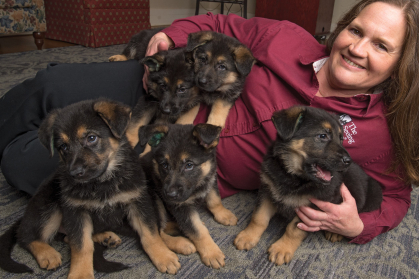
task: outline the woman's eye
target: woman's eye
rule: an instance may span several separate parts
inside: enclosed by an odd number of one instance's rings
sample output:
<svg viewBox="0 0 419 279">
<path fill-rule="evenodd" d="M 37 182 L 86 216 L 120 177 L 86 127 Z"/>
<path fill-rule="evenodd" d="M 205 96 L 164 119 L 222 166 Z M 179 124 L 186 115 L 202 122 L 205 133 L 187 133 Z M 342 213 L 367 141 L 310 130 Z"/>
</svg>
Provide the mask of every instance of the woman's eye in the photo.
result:
<svg viewBox="0 0 419 279">
<path fill-rule="evenodd" d="M 350 32 L 355 35 L 358 36 L 362 35 L 361 34 L 360 31 L 354 28 L 353 28 L 349 30 L 351 31 Z"/>
<path fill-rule="evenodd" d="M 225 65 L 218 65 L 218 70 L 226 70 L 227 69 Z"/>
<path fill-rule="evenodd" d="M 97 136 L 93 135 L 91 135 L 87 137 L 87 141 L 90 143 L 92 143 L 96 142 L 97 138 Z"/>
<path fill-rule="evenodd" d="M 188 171 L 193 170 L 194 166 L 195 165 L 191 163 L 187 163 L 185 167 L 185 170 Z"/>
<path fill-rule="evenodd" d="M 378 48 L 382 50 L 387 52 L 387 50 L 386 46 L 381 43 L 379 43 L 378 46 Z"/>
</svg>

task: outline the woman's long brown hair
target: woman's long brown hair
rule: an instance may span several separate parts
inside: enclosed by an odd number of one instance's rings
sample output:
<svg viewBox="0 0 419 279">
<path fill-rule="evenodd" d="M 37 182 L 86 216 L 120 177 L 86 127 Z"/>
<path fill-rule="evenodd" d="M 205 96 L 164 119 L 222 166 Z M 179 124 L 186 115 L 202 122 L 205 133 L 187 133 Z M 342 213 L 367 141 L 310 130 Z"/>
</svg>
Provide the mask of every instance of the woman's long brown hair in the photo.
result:
<svg viewBox="0 0 419 279">
<path fill-rule="evenodd" d="M 407 27 L 405 40 L 403 45 L 401 57 L 397 65 L 391 78 L 370 90 L 372 93 L 378 86 L 384 90 L 383 99 L 387 109 L 387 120 L 392 138 L 395 152 L 395 159 L 389 171 L 395 171 L 408 183 L 412 183 L 419 186 L 419 52 L 419 1 L 415 0 L 361 0 L 340 20 L 336 28 L 330 36 L 326 44 L 329 54 L 332 49 L 333 44 L 337 37 L 359 14 L 365 7 L 375 2 L 381 2 L 396 6 L 402 9 L 404 13 Z"/>
</svg>

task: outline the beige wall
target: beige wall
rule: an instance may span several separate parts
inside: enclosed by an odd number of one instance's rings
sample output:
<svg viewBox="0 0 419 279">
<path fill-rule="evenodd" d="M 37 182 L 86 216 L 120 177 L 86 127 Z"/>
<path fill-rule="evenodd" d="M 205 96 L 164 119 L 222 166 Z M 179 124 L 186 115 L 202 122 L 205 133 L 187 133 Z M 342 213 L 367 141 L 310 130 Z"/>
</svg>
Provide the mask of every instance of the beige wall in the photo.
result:
<svg viewBox="0 0 419 279">
<path fill-rule="evenodd" d="M 334 10 L 332 20 L 331 30 L 333 30 L 336 28 L 337 24 L 337 23 L 346 12 L 360 0 L 335 0 Z"/>
<path fill-rule="evenodd" d="M 152 26 L 169 25 L 176 19 L 193 16 L 195 13 L 196 0 L 150 0 L 150 20 Z M 358 0 L 335 0 L 335 2 L 331 30 L 335 28 L 337 23 L 343 14 L 351 8 Z M 212 11 L 214 13 L 220 13 L 220 3 L 201 2 L 200 14 L 204 14 L 208 11 Z M 248 18 L 254 17 L 255 13 L 256 3 L 257 0 L 248 0 Z M 241 16 L 240 5 L 233 5 L 230 11 Z M 225 15 L 230 5 L 230 4 L 225 4 L 224 11 Z"/>
</svg>

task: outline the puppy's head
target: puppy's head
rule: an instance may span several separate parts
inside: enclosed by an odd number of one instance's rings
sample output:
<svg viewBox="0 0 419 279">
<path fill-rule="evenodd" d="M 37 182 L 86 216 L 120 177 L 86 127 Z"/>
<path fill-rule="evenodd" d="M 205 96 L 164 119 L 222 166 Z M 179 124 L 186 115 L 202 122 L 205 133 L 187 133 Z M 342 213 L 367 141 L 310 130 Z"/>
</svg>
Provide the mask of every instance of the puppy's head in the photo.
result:
<svg viewBox="0 0 419 279">
<path fill-rule="evenodd" d="M 244 82 L 245 78 L 250 72 L 252 67 L 256 61 L 251 52 L 246 46 L 242 44 L 236 39 L 220 33 L 209 31 L 203 31 L 189 34 L 186 50 L 192 52 L 193 56 L 195 72 L 195 81 L 199 88 L 209 92 L 219 91 L 224 92 L 235 86 Z"/>
<path fill-rule="evenodd" d="M 126 138 L 124 134 L 131 116 L 131 109 L 127 106 L 113 101 L 105 100 L 99 100 L 95 101 L 85 101 L 73 104 L 61 109 L 55 110 L 48 114 L 42 123 L 38 132 L 40 141 L 49 151 L 52 157 L 55 148 L 60 156 L 60 166 L 63 172 L 67 173 L 70 178 L 79 183 L 84 183 L 101 176 L 110 172 L 119 165 L 120 156 L 118 156 L 121 145 L 127 142 Z"/>
<path fill-rule="evenodd" d="M 142 61 L 143 64 L 148 66 L 150 73 L 148 79 L 148 92 L 160 102 L 159 108 L 162 113 L 173 117 L 177 117 L 184 111 L 189 109 L 196 104 L 199 103 L 199 91 L 194 82 L 194 73 L 191 60 L 188 55 L 183 49 L 177 50 L 163 51 L 151 56 L 145 57 Z"/>
<path fill-rule="evenodd" d="M 169 202 L 180 203 L 200 197 L 201 194 L 206 193 L 207 188 L 216 178 L 216 166 L 215 151 L 219 139 L 220 127 L 208 124 L 188 125 L 156 125 L 141 126 L 139 133 L 141 144 L 144 145 L 148 142 L 152 148 L 150 156 L 149 163 L 153 170 L 153 176 L 164 199 Z"/>
<path fill-rule="evenodd" d="M 351 162 L 351 158 L 342 145 L 343 137 L 343 131 L 337 117 L 321 109 L 298 106 L 285 110 L 278 111 L 273 114 L 272 119 L 278 133 L 277 138 L 274 144 L 274 154 L 280 158 L 283 162 L 287 171 L 292 174 L 298 175 L 306 179 L 317 181 L 323 183 L 329 183 L 335 171 L 345 171 L 349 166 Z"/>
</svg>

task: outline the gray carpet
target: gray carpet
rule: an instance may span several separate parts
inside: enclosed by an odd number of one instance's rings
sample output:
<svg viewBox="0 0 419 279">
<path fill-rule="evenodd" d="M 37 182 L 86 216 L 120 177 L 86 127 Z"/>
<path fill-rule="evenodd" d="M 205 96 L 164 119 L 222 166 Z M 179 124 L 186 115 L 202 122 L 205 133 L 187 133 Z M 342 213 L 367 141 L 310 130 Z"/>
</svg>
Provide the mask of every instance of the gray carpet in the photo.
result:
<svg viewBox="0 0 419 279">
<path fill-rule="evenodd" d="M 310 234 L 297 251 L 291 264 L 278 267 L 268 261 L 266 250 L 283 233 L 284 225 L 274 218 L 258 246 L 249 252 L 237 251 L 232 243 L 236 235 L 248 224 L 256 197 L 256 192 L 244 192 L 223 200 L 224 205 L 234 212 L 240 220 L 236 227 L 225 227 L 215 222 L 207 211 L 203 210 L 201 215 L 212 236 L 226 256 L 226 266 L 220 270 L 213 270 L 202 264 L 198 255 L 179 256 L 182 267 L 176 276 L 165 275 L 158 272 L 141 249 L 137 247 L 134 240 L 125 237 L 121 246 L 106 253 L 106 259 L 126 263 L 132 268 L 115 274 L 95 273 L 96 278 L 265 278 L 419 278 L 419 226 L 418 189 L 412 192 L 412 206 L 401 224 L 393 230 L 377 237 L 370 243 L 363 245 L 350 244 L 346 241 L 333 244 L 325 240 L 321 232 Z M 13 54 L 0 55 L 0 97 L 20 81 L 34 76 L 38 70 L 44 69 L 49 62 L 72 63 L 106 62 L 109 56 L 119 53 L 124 47 L 120 45 L 94 49 L 77 46 Z M 27 195 L 17 191 L 8 185 L 0 172 L 0 230 L 1 234 L 17 219 L 22 215 L 28 199 Z M 13 257 L 20 262 L 24 263 L 34 269 L 35 273 L 31 275 L 21 275 L 9 274 L 0 270 L 0 278 L 65 278 L 69 268 L 69 247 L 59 241 L 52 244 L 63 255 L 63 266 L 55 271 L 41 270 L 33 258 L 19 246 L 13 250 Z"/>
</svg>

